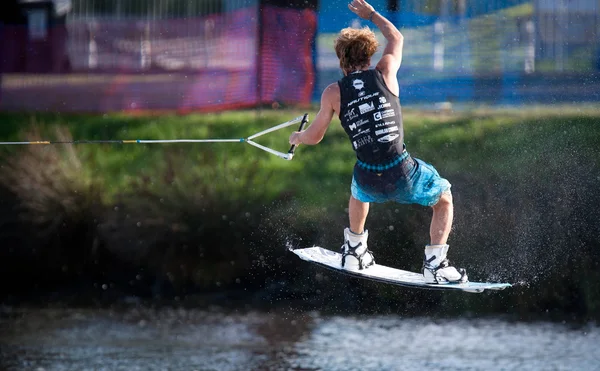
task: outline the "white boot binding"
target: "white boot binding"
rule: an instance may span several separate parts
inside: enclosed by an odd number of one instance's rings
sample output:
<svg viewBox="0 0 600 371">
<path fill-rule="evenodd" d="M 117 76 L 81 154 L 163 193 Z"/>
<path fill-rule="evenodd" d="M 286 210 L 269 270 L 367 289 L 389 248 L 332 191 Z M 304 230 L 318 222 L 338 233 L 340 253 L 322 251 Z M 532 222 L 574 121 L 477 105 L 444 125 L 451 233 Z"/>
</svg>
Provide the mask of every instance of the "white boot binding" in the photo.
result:
<svg viewBox="0 0 600 371">
<path fill-rule="evenodd" d="M 346 267 L 346 258 L 349 257 L 356 259 L 359 271 L 375 264 L 374 256 L 367 246 L 368 231 L 365 231 L 361 234 L 356 234 L 347 227 L 344 232 L 345 241 L 341 248 L 342 252 L 342 260 L 341 264 L 342 268 L 351 269 L 351 267 Z"/>
<path fill-rule="evenodd" d="M 456 269 L 455 267 L 451 266 L 449 261 L 446 257 L 449 246 L 447 245 L 427 245 L 425 249 L 425 254 L 422 271 L 424 278 L 427 283 L 441 284 L 452 283 L 464 283 L 468 282 L 468 277 L 464 268 Z"/>
</svg>

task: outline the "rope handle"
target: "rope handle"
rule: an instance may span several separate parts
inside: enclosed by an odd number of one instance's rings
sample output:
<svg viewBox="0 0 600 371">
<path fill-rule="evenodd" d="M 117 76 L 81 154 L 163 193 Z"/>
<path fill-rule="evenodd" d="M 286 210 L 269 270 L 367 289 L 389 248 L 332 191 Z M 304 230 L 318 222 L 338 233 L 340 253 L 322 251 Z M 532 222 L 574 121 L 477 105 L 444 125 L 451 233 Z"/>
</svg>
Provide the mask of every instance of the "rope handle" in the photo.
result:
<svg viewBox="0 0 600 371">
<path fill-rule="evenodd" d="M 305 113 L 303 117 L 299 127 L 298 131 L 302 131 L 305 125 L 308 121 L 308 113 Z M 292 145 L 289 150 L 288 153 L 290 156 L 290 160 L 293 155 L 294 155 L 297 145 Z"/>
</svg>

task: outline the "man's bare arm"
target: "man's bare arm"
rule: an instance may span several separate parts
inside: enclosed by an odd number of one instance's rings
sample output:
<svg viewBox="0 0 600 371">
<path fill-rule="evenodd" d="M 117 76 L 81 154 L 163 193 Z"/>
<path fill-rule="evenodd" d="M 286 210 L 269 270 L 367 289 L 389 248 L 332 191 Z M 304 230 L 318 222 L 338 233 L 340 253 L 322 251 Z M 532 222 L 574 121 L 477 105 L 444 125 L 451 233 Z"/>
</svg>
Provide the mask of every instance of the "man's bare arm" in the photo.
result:
<svg viewBox="0 0 600 371">
<path fill-rule="evenodd" d="M 402 61 L 403 46 L 404 38 L 400 31 L 388 20 L 377 12 L 373 17 L 373 21 L 378 27 L 387 41 L 381 60 L 377 63 L 377 68 L 384 72 L 388 71 L 395 75 L 399 69 Z"/>
<path fill-rule="evenodd" d="M 302 144 L 313 145 L 317 144 L 322 140 L 335 112 L 333 106 L 333 100 L 335 96 L 335 89 L 337 88 L 337 84 L 330 84 L 323 92 L 321 98 L 321 107 L 315 118 L 315 119 L 307 129 L 301 132 L 295 132 L 290 136 L 289 143 L 295 145 Z"/>
</svg>

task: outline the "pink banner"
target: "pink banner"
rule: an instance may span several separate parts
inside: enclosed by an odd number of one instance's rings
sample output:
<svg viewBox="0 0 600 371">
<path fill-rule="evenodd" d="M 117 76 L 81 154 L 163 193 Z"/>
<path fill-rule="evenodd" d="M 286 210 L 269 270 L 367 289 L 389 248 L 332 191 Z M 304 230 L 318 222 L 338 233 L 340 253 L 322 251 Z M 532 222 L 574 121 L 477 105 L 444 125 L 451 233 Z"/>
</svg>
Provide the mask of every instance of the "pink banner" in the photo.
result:
<svg viewBox="0 0 600 371">
<path fill-rule="evenodd" d="M 4 40 L 12 40 L 3 49 L 4 59 L 10 62 L 3 65 L 1 109 L 70 112 L 146 111 L 216 111 L 224 109 L 249 107 L 277 101 L 289 104 L 309 104 L 314 84 L 313 47 L 316 30 L 316 16 L 314 11 L 266 7 L 262 8 L 263 42 L 259 43 L 259 14 L 257 6 L 217 15 L 182 19 L 142 20 L 127 20 L 107 19 L 94 21 L 70 19 L 66 26 L 52 28 L 45 40 L 29 41 L 26 26 L 4 27 Z"/>
<path fill-rule="evenodd" d="M 263 40 L 261 52 L 262 70 L 261 96 L 264 102 L 277 101 L 288 103 L 310 103 L 315 82 L 315 73 L 313 45 L 316 35 L 316 11 L 308 9 L 289 9 L 274 7 L 265 7 L 263 13 Z"/>
</svg>

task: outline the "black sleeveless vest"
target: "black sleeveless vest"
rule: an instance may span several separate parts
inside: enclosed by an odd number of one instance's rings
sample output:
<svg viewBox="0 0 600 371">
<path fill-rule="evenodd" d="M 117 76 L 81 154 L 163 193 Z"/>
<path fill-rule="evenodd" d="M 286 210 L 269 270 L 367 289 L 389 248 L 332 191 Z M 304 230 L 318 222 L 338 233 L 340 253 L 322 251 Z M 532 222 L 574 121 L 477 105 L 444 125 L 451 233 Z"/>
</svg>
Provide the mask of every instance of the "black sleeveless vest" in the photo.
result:
<svg viewBox="0 0 600 371">
<path fill-rule="evenodd" d="M 339 118 L 342 126 L 349 137 L 358 159 L 366 163 L 377 164 L 388 162 L 403 152 L 404 135 L 400 102 L 398 97 L 391 93 L 385 84 L 381 72 L 376 69 L 372 69 L 365 71 L 359 71 L 352 73 L 338 81 L 341 97 Z"/>
</svg>

